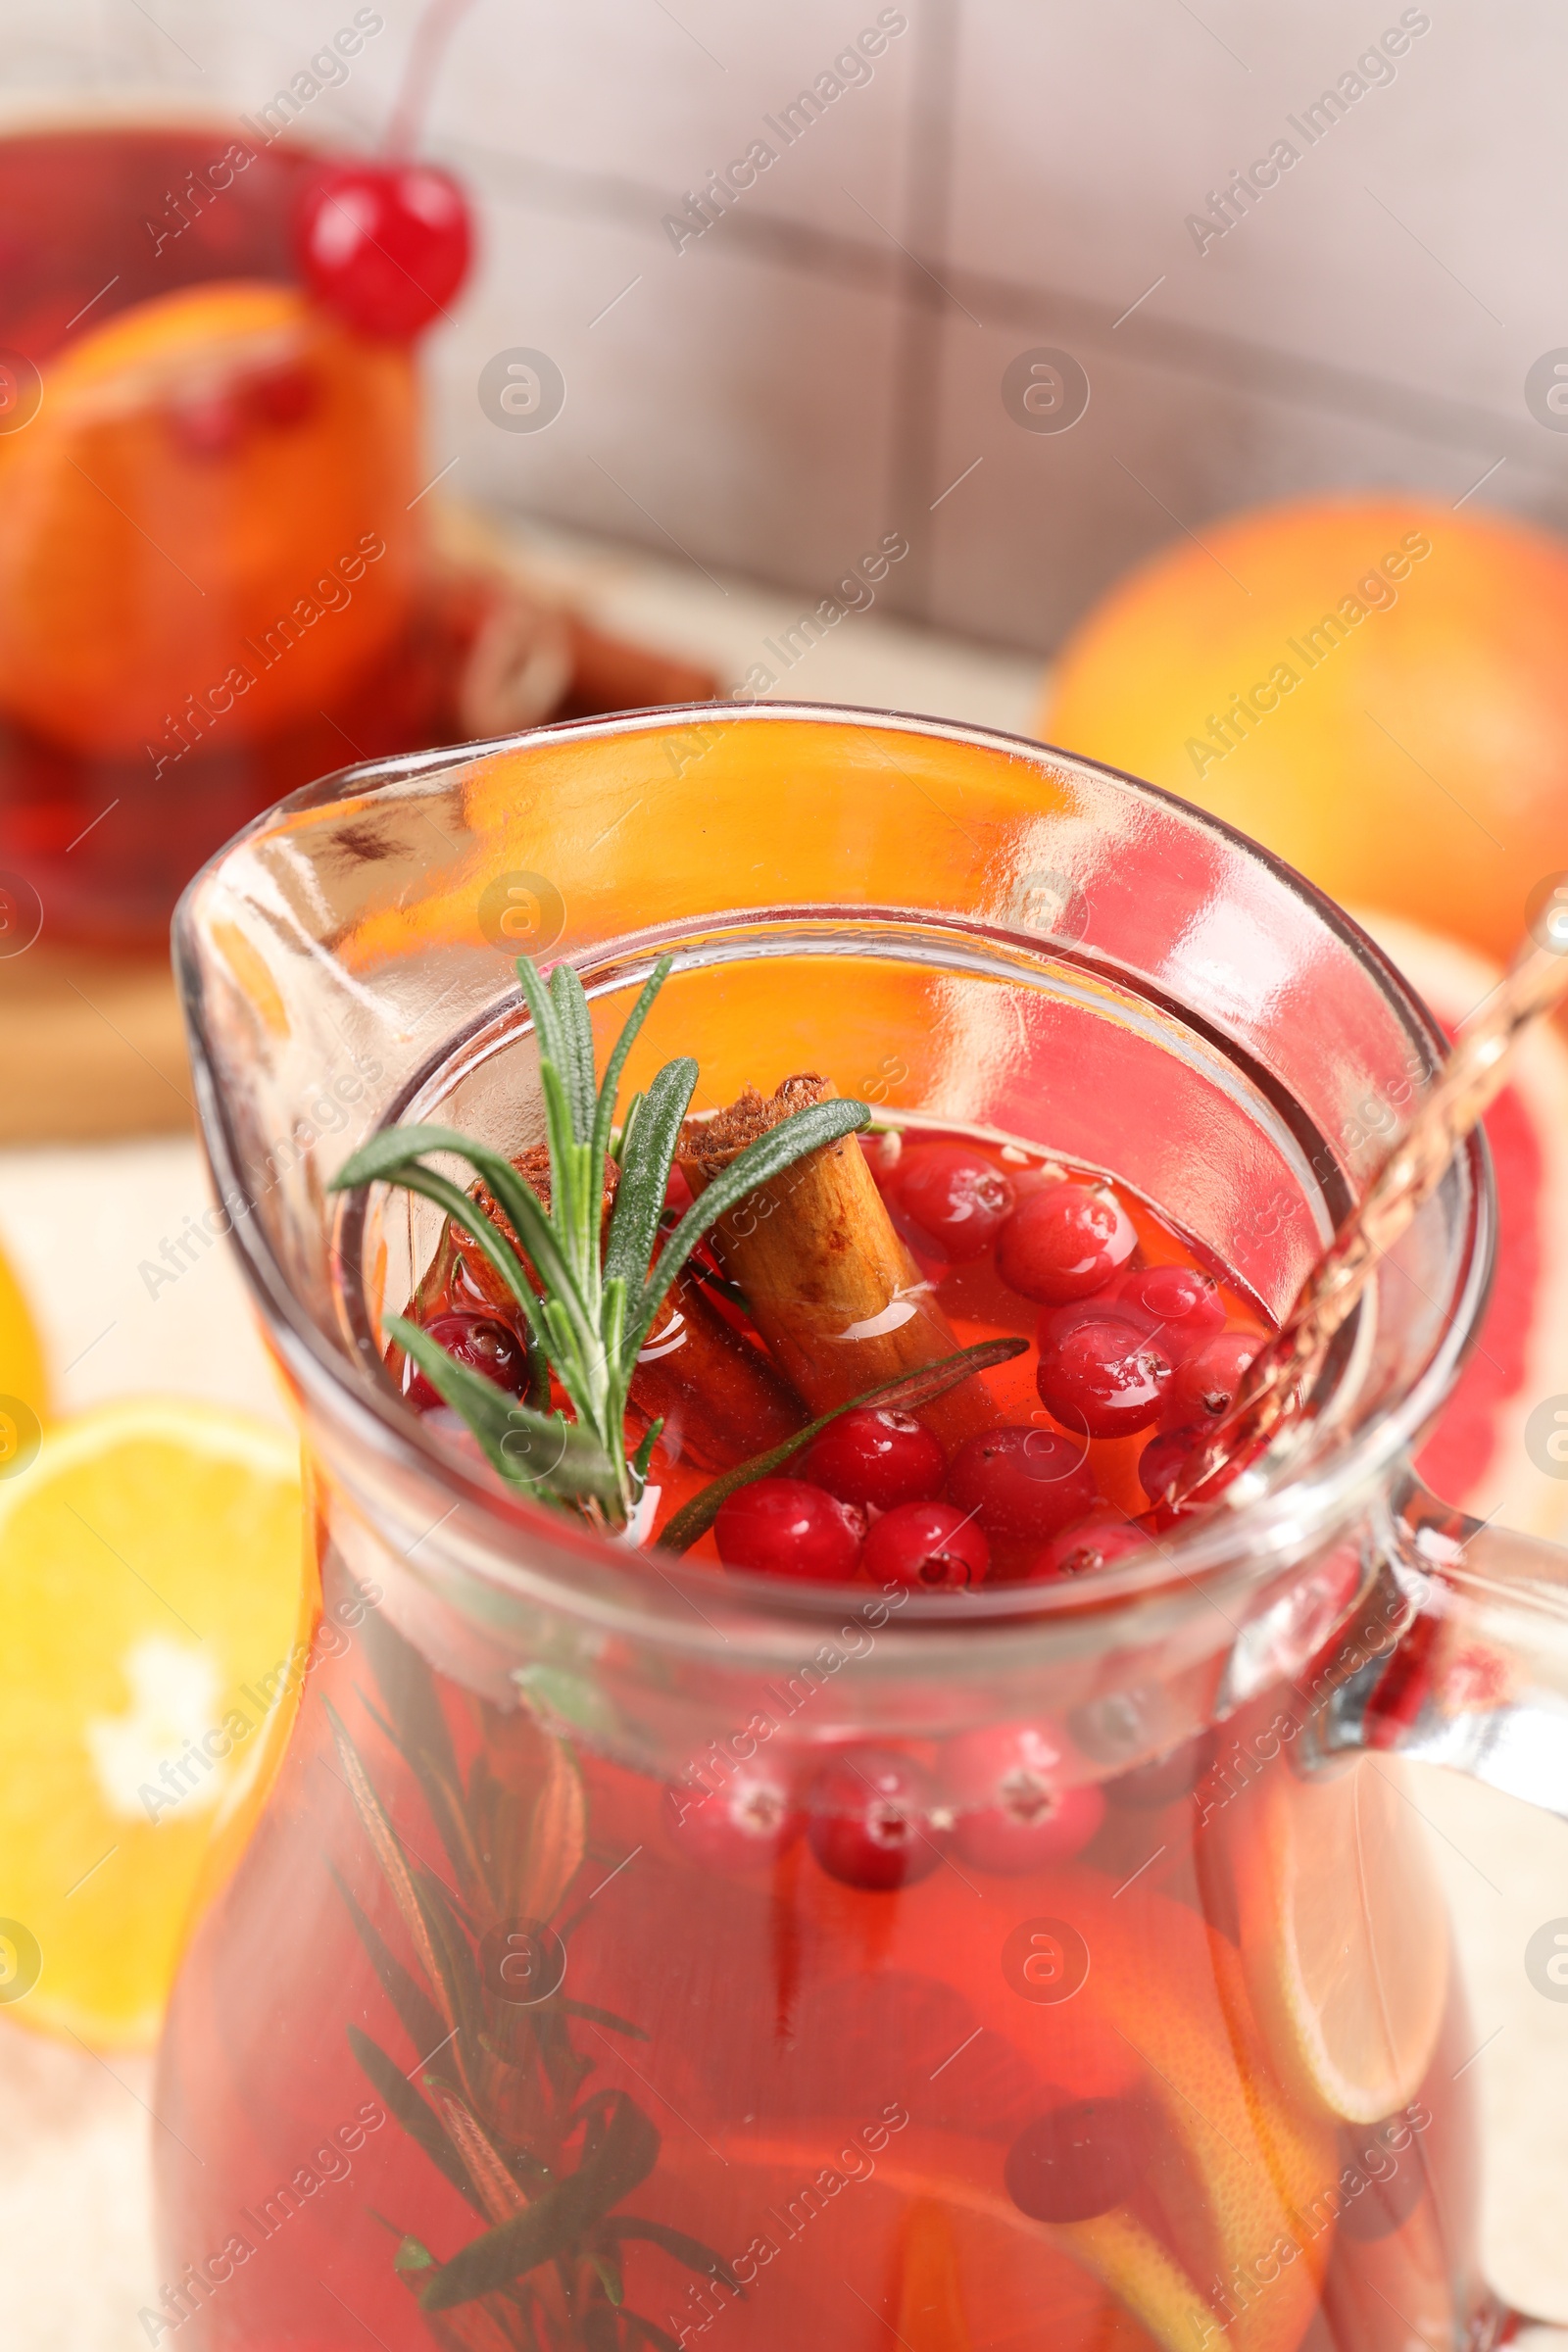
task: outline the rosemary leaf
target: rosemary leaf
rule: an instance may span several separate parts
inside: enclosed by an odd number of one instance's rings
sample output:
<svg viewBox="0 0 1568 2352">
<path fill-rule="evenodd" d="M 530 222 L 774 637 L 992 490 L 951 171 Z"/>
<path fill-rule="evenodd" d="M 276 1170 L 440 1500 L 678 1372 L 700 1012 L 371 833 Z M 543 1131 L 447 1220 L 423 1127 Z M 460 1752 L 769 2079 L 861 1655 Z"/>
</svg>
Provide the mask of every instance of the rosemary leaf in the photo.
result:
<svg viewBox="0 0 1568 2352">
<path fill-rule="evenodd" d="M 398 1315 L 387 1315 L 384 1327 L 425 1375 L 445 1402 L 458 1411 L 477 1439 L 493 1468 L 510 1484 L 534 1488 L 543 1500 L 568 1504 L 587 1497 L 612 1502 L 619 1493 L 615 1466 L 589 1431 L 558 1414 L 542 1415 L 510 1398 L 490 1381 L 460 1364 L 418 1327 Z"/>
<path fill-rule="evenodd" d="M 936 1398 L 976 1373 L 1010 1359 L 1027 1349 L 1028 1342 L 1021 1337 L 982 1342 L 854 1396 L 812 1421 L 779 1445 L 732 1468 L 705 1488 L 675 1514 L 658 1540 L 661 1548 L 684 1552 L 709 1530 L 727 1495 L 755 1481 L 773 1474 L 841 1415 L 855 1409 L 913 1409 Z"/>
<path fill-rule="evenodd" d="M 573 1131 L 578 1144 L 590 1146 L 595 1126 L 596 1097 L 595 1061 L 591 1015 L 579 973 L 569 961 L 563 960 L 556 965 L 550 979 L 550 994 L 556 1011 L 564 1057 L 561 1066 L 571 1106 Z"/>
<path fill-rule="evenodd" d="M 698 1063 L 683 1056 L 663 1066 L 649 1085 L 637 1122 L 634 1152 L 623 1162 L 605 1253 L 604 1270 L 607 1281 L 618 1276 L 629 1285 L 642 1285 L 646 1280 L 665 1201 L 670 1168 L 699 1073 Z"/>
<path fill-rule="evenodd" d="M 723 2257 L 703 2242 L 688 2234 L 659 2223 L 634 2217 L 613 2217 L 605 2224 L 605 2234 L 613 2238 L 642 2240 L 656 2244 L 690 2269 L 716 2279 L 744 2298 L 745 2291 L 737 2276 Z"/>
<path fill-rule="evenodd" d="M 808 1152 L 838 1141 L 867 1125 L 872 1115 L 867 1103 L 835 1100 L 805 1106 L 746 1147 L 734 1161 L 709 1184 L 667 1241 L 628 1321 L 627 1344 L 641 1346 L 656 1310 L 698 1241 L 727 1210 Z"/>
<path fill-rule="evenodd" d="M 659 2131 L 624 2092 L 607 2094 L 612 2103 L 609 2126 L 599 2143 L 574 2172 L 555 2180 L 527 2209 L 471 2241 L 442 2267 L 420 2294 L 421 2306 L 428 2311 L 445 2311 L 502 2287 L 571 2248 L 648 2176 L 657 2162 L 661 2143 Z"/>
<path fill-rule="evenodd" d="M 524 1861 L 514 1892 L 518 1915 L 547 1922 L 558 1909 L 581 1862 L 586 1836 L 587 1804 L 580 1770 L 565 1741 L 549 1740 L 549 1763 L 532 1809 Z"/>
<path fill-rule="evenodd" d="M 395 1835 L 350 1737 L 329 1700 L 323 1701 L 343 1768 L 343 1778 L 433 1991 L 442 1992 L 441 1971 L 413 1877 Z M 450 2025 L 459 2022 L 448 2007 L 444 2013 Z"/>
<path fill-rule="evenodd" d="M 565 2013 L 591 2023 L 599 2024 L 631 2037 L 646 2041 L 652 2038 L 645 2030 L 610 2011 L 594 2005 L 564 1997 L 559 2004 Z"/>
<path fill-rule="evenodd" d="M 666 955 L 660 957 L 619 1034 L 607 1063 L 597 1100 L 592 1140 L 597 1161 L 601 1162 L 610 1149 L 615 1102 L 623 1070 L 632 1046 L 671 967 L 673 956 Z M 622 1129 L 622 1143 L 633 1122 L 639 1096 L 629 1108 Z"/>
<path fill-rule="evenodd" d="M 441 2014 L 389 1948 L 334 1866 L 329 1872 L 365 1949 L 412 2045 L 416 2062 L 420 2064 L 438 2049 L 447 2031 Z"/>
<path fill-rule="evenodd" d="M 355 2058 L 384 2105 L 478 2214 L 486 2215 L 486 2204 L 461 2156 L 443 2131 L 437 2117 L 392 2060 L 367 2034 L 352 2024 L 346 2030 Z"/>
</svg>

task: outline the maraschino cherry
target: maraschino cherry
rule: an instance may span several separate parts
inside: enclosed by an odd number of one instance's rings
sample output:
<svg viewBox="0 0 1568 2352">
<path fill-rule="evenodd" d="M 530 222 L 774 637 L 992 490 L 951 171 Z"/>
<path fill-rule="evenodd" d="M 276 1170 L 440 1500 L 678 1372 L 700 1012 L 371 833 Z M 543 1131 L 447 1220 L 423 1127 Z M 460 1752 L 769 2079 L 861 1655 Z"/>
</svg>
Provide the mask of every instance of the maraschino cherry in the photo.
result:
<svg viewBox="0 0 1568 2352">
<path fill-rule="evenodd" d="M 423 329 L 450 303 L 468 270 L 472 239 L 468 210 L 461 188 L 450 174 L 425 163 L 365 163 L 325 168 L 312 177 L 303 191 L 296 220 L 296 252 L 302 275 L 315 296 L 362 334 L 384 340 L 407 341 Z"/>
<path fill-rule="evenodd" d="M 302 277 L 312 293 L 361 334 L 382 340 L 408 342 L 445 310 L 467 274 L 473 243 L 470 216 L 462 189 L 451 174 L 413 156 L 416 123 L 427 98 L 436 63 L 468 0 L 429 0 L 417 22 L 388 131 L 384 159 L 324 166 L 302 188 L 295 220 L 296 257 Z"/>
</svg>

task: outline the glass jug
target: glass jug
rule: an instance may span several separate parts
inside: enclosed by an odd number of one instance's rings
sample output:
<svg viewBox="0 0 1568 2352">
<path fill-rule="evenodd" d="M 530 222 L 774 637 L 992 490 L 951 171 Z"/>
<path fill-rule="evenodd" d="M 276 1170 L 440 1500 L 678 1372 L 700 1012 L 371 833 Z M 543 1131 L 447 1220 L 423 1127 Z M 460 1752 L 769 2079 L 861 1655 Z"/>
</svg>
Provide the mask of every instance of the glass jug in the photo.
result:
<svg viewBox="0 0 1568 2352">
<path fill-rule="evenodd" d="M 709 1102 L 809 1067 L 897 1115 L 1016 1139 L 1117 1174 L 1278 1313 L 1377 1159 L 1358 1107 L 1420 1091 L 1443 1049 L 1431 1017 L 1348 918 L 1255 846 L 1166 794 L 1035 744 L 910 717 L 763 705 L 583 722 L 331 776 L 261 819 L 195 881 L 176 918 L 177 956 L 219 1201 L 306 1439 L 315 1613 L 273 1692 L 268 1765 L 227 1829 L 172 2000 L 158 2095 L 164 2282 L 148 2339 L 215 2346 L 718 2347 L 1094 2352 L 1444 2352 L 1511 2340 L 1520 2327 L 1479 2275 L 1466 2029 L 1440 1902 L 1398 1777 L 1401 1754 L 1442 1762 L 1568 1813 L 1568 1623 L 1559 1554 L 1465 1521 L 1418 1486 L 1409 1455 L 1450 1387 L 1486 1298 L 1494 1212 L 1483 1147 L 1472 1142 L 1379 1276 L 1305 1415 L 1224 1509 L 1091 1579 L 936 1594 L 785 1584 L 602 1540 L 495 1483 L 402 1407 L 382 1368 L 381 1314 L 410 1298 L 438 1231 L 424 1203 L 325 1190 L 346 1155 L 382 1122 L 434 1116 L 515 1153 L 542 1134 L 536 1056 L 512 959 L 571 957 L 608 1037 L 662 952 L 675 958 L 636 1065 L 693 1052 Z M 826 1763 L 893 1751 L 920 1773 L 936 1864 L 894 1890 L 843 1885 L 814 1860 Z M 969 1838 L 976 1744 L 1005 1761 L 984 1802 L 1102 1806 L 1102 1826 L 1074 1859 L 1009 1871 Z"/>
</svg>

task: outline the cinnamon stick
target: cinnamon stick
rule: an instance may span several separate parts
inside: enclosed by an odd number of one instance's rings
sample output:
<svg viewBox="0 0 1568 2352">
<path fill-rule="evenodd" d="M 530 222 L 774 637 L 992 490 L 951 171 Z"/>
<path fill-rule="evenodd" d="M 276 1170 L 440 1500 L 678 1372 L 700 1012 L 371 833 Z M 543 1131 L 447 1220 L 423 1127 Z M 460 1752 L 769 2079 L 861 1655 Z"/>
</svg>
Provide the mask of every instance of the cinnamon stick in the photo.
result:
<svg viewBox="0 0 1568 2352">
<path fill-rule="evenodd" d="M 878 1384 L 955 1352 L 959 1343 L 911 1255 L 897 1234 L 858 1143 L 853 1136 L 806 1155 L 716 1221 L 712 1236 L 714 1253 L 745 1295 L 751 1317 L 790 1384 L 816 1415 Z M 770 1100 L 749 1086 L 733 1103 L 710 1119 L 687 1120 L 678 1161 L 695 1197 L 752 1142 L 797 1110 L 832 1097 L 831 1082 L 808 1072 L 784 1079 Z M 977 1377 L 919 1410 L 919 1417 L 950 1447 L 1001 1418 Z"/>
<path fill-rule="evenodd" d="M 675 1459 L 687 1458 L 708 1469 L 725 1470 L 779 1444 L 802 1427 L 809 1416 L 771 1363 L 726 1321 L 689 1263 L 677 1278 L 647 1336 L 630 1388 L 630 1400 L 650 1420 L 664 1419 L 663 1446 Z M 450 1228 L 454 1256 L 466 1284 L 489 1304 L 511 1305 L 496 1273 L 469 1236 L 455 1225 Z M 548 1149 L 535 1146 L 513 1162 L 548 1209 L 552 1198 Z M 473 1195 L 486 1214 L 516 1248 L 516 1236 L 487 1189 L 480 1184 Z M 604 1199 L 608 1215 L 619 1181 L 618 1166 L 607 1160 Z"/>
</svg>

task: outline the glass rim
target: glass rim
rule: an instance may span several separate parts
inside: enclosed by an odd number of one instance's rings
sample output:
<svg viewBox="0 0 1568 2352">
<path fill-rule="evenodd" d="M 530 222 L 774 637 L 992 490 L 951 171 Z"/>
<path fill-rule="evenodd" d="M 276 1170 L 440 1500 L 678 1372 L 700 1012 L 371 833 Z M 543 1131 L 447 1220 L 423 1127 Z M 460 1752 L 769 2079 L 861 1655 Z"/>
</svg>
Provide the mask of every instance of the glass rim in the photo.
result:
<svg viewBox="0 0 1568 2352">
<path fill-rule="evenodd" d="M 235 1215 L 227 1232 L 273 1346 L 310 1410 L 404 1476 L 441 1488 L 466 1523 L 449 1547 L 497 1593 L 684 1647 L 736 1652 L 715 1617 L 797 1639 L 803 1623 L 823 1626 L 883 1597 L 876 1586 L 809 1584 L 690 1563 L 678 1554 L 658 1563 L 664 1593 L 648 1575 L 649 1551 L 621 1560 L 624 1545 L 523 1496 L 502 1498 L 387 1392 L 362 1387 L 300 1302 L 256 1215 Z M 907 1593 L 877 1642 L 929 1643 L 947 1630 L 965 1629 L 953 1654 L 974 1654 L 982 1628 L 1003 1640 L 1090 1620 L 1119 1626 L 1133 1603 L 1176 1598 L 1210 1606 L 1216 1584 L 1251 1591 L 1282 1565 L 1305 1558 L 1387 1485 L 1452 1387 L 1488 1300 L 1495 1250 L 1495 1198 L 1485 1139 L 1477 1127 L 1448 1167 L 1441 1192 L 1459 1184 L 1466 1213 L 1457 1220 L 1440 1331 L 1420 1364 L 1320 1459 L 1295 1475 L 1276 1445 L 1242 1482 L 1244 1495 L 1083 1584 L 1008 1585 L 956 1593 Z M 220 1200 L 236 1189 L 254 1208 L 205 1023 L 198 901 L 233 853 L 297 816 L 552 740 L 604 738 L 699 723 L 713 712 L 736 724 L 791 722 L 876 726 L 1083 769 L 1179 810 L 1234 845 L 1301 899 L 1441 1064 L 1448 1045 L 1433 1015 L 1386 953 L 1335 901 L 1262 844 L 1165 788 L 1034 738 L 958 721 L 871 708 L 777 701 L 680 704 L 564 720 L 475 743 L 348 764 L 286 796 L 241 830 L 192 877 L 173 911 L 173 958 L 189 1038 L 202 1134 Z"/>
</svg>

